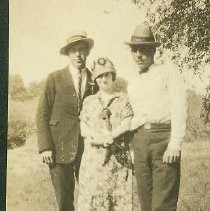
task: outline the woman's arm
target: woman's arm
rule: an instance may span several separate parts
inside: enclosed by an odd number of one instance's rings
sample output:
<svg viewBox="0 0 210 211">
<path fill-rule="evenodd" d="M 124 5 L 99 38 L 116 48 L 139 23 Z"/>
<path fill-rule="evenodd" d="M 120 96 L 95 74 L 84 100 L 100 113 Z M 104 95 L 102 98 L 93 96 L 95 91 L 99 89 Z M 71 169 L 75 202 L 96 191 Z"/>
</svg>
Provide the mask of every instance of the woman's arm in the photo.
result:
<svg viewBox="0 0 210 211">
<path fill-rule="evenodd" d="M 83 121 L 80 122 L 81 131 L 81 135 L 84 137 L 92 137 L 95 135 L 93 133 L 94 131 L 90 129 L 90 127 Z"/>
<path fill-rule="evenodd" d="M 81 130 L 81 135 L 84 137 L 89 138 L 91 139 L 91 143 L 93 144 L 106 145 L 106 144 L 109 140 L 110 143 L 111 136 L 111 132 L 107 130 L 107 131 L 105 130 L 101 130 L 99 131 L 95 129 L 90 128 L 87 123 L 86 123 L 83 121 L 82 120 L 80 124 Z"/>
</svg>

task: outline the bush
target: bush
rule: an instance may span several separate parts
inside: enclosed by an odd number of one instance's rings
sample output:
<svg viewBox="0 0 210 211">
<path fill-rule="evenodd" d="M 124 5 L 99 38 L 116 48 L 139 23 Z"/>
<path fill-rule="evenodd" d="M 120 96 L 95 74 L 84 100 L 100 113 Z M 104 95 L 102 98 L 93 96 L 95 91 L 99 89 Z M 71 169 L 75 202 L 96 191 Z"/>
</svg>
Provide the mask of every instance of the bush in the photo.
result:
<svg viewBox="0 0 210 211">
<path fill-rule="evenodd" d="M 8 124 L 8 138 L 7 147 L 8 149 L 12 149 L 15 147 L 20 146 L 24 144 L 26 140 L 32 133 L 33 126 L 28 122 L 26 120 L 16 119 L 11 119 Z"/>
<path fill-rule="evenodd" d="M 28 102 L 29 103 L 23 102 L 18 102 L 9 100 L 9 109 L 8 128 L 8 133 L 7 148 L 10 149 L 23 145 L 28 137 L 35 132 L 35 126 L 34 117 L 31 115 L 34 113 L 33 108 L 34 101 Z"/>
<path fill-rule="evenodd" d="M 208 124 L 200 117 L 202 106 L 202 96 L 198 94 L 197 95 L 194 91 L 188 90 L 188 112 L 187 125 L 187 129 L 186 134 L 185 141 L 190 142 L 196 140 L 203 140 L 207 139 L 210 135 L 210 124 Z"/>
<path fill-rule="evenodd" d="M 17 74 L 13 74 L 15 75 L 9 75 L 9 97 L 14 100 L 20 101 L 24 101 L 26 99 L 27 93 L 26 88 L 25 88 L 23 80 L 21 75 Z"/>
</svg>

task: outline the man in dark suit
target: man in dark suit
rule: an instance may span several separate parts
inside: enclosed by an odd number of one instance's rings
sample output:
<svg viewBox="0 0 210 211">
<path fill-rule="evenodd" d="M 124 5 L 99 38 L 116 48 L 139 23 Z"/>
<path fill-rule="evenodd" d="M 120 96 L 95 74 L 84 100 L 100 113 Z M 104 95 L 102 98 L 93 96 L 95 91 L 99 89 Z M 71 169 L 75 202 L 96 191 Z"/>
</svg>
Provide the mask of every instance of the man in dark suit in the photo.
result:
<svg viewBox="0 0 210 211">
<path fill-rule="evenodd" d="M 86 67 L 86 60 L 94 43 L 93 39 L 87 38 L 86 32 L 82 31 L 78 31 L 70 36 L 65 46 L 60 50 L 60 54 L 65 55 L 69 57 L 69 66 L 63 69 L 53 72 L 48 75 L 47 81 L 39 102 L 36 119 L 37 126 L 38 142 L 39 153 L 42 155 L 43 162 L 49 165 L 50 172 L 59 208 L 59 211 L 74 211 L 74 198 L 75 176 L 78 178 L 79 166 L 83 150 L 83 141 L 80 133 L 79 114 L 82 106 L 82 102 L 85 97 L 91 94 L 92 89 L 91 84 L 91 76 L 89 71 Z"/>
</svg>

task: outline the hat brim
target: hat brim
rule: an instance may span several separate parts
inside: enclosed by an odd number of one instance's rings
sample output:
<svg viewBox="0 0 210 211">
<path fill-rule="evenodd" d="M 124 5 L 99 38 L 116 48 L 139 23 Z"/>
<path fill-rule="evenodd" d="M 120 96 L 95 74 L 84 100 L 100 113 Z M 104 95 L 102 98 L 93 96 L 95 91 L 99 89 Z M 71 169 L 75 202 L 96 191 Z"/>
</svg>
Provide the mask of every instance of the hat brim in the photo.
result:
<svg viewBox="0 0 210 211">
<path fill-rule="evenodd" d="M 159 47 L 161 44 L 162 43 L 156 42 L 123 42 L 127 45 L 147 45 Z"/>
<path fill-rule="evenodd" d="M 88 44 L 89 48 L 89 50 L 93 48 L 94 44 L 94 40 L 90 38 L 86 38 L 82 39 L 76 40 L 72 42 L 67 44 L 63 47 L 60 49 L 60 54 L 63 55 L 68 55 L 68 51 L 71 45 L 78 42 L 84 42 Z"/>
<path fill-rule="evenodd" d="M 92 75 L 91 79 L 92 77 L 92 81 L 96 81 L 94 80 L 99 77 L 99 76 L 104 74 L 105 73 L 109 73 L 110 72 L 116 74 L 116 70 L 112 68 L 98 68 L 96 72 L 95 70 L 94 74 L 93 72 Z"/>
</svg>

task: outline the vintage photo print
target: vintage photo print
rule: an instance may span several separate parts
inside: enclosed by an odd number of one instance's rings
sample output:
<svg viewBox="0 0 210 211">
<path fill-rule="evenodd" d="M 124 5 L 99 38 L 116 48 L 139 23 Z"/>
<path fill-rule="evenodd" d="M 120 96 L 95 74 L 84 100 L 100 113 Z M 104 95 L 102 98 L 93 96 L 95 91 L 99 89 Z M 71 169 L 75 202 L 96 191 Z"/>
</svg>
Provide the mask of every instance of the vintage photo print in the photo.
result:
<svg viewBox="0 0 210 211">
<path fill-rule="evenodd" d="M 210 206 L 209 176 L 210 172 L 209 142 L 210 138 L 210 80 L 208 19 L 209 15 L 209 2 L 202 0 L 180 0 L 176 1 L 158 0 L 153 1 L 133 0 L 41 0 L 32 1 L 24 0 L 9 0 L 9 7 L 8 116 L 6 186 L 6 210 L 11 211 L 86 211 L 90 210 L 103 211 L 113 210 L 128 211 L 176 211 L 208 211 Z"/>
</svg>

